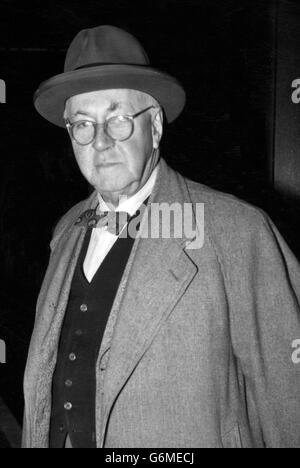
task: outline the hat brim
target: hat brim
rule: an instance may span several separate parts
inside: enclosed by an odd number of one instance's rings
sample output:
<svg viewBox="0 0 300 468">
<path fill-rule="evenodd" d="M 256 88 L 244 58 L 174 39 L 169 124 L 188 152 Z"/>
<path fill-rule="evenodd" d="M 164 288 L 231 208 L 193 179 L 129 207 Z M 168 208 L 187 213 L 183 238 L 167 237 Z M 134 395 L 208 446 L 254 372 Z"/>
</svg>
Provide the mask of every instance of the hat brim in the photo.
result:
<svg viewBox="0 0 300 468">
<path fill-rule="evenodd" d="M 167 121 L 171 122 L 176 119 L 183 109 L 185 104 L 186 98 L 185 92 L 182 87 L 176 79 L 165 73 L 147 66 L 125 65 L 99 65 L 64 73 L 53 77 L 41 84 L 34 96 L 34 104 L 38 112 L 46 119 L 56 125 L 61 127 L 65 127 L 65 123 L 63 117 L 64 109 L 66 100 L 75 95 L 99 90 L 114 89 L 131 89 L 140 91 L 148 94 L 156 99 L 165 111 Z"/>
</svg>

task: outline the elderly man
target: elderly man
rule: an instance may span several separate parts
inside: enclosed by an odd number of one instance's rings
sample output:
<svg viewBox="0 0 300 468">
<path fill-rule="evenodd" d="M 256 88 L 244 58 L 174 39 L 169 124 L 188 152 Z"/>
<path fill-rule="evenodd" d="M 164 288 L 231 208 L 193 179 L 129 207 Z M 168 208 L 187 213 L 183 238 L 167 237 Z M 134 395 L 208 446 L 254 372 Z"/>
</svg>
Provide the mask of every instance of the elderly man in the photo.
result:
<svg viewBox="0 0 300 468">
<path fill-rule="evenodd" d="M 79 169 L 95 190 L 89 199 L 73 207 L 59 222 L 52 241 L 50 262 L 38 301 L 36 319 L 25 376 L 25 404 L 23 446 L 31 448 L 172 447 L 300 447 L 300 367 L 297 352 L 300 336 L 300 267 L 268 216 L 231 196 L 219 193 L 185 178 L 173 171 L 159 155 L 164 115 L 170 123 L 179 115 L 185 104 L 185 92 L 174 78 L 150 67 L 145 51 L 132 35 L 109 25 L 79 32 L 71 44 L 66 57 L 65 72 L 43 83 L 35 94 L 35 106 L 42 116 L 57 125 L 68 128 Z M 191 207 L 198 240 L 204 236 L 204 242 L 195 242 L 195 236 L 175 235 L 175 224 L 170 222 L 169 236 L 143 236 L 144 222 L 157 205 Z M 205 218 L 197 216 L 197 205 L 204 206 Z M 126 235 L 133 221 L 136 235 Z"/>
</svg>

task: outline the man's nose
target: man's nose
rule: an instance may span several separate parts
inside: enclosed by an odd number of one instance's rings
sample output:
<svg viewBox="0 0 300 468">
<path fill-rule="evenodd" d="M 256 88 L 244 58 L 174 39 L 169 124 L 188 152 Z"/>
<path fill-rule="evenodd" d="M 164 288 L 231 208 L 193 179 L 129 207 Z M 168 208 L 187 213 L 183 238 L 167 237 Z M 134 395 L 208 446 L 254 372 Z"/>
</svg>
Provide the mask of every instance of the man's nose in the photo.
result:
<svg viewBox="0 0 300 468">
<path fill-rule="evenodd" d="M 114 145 L 114 140 L 105 132 L 104 127 L 103 125 L 97 125 L 96 129 L 95 138 L 93 142 L 93 144 L 94 148 L 98 151 L 104 151 L 110 148 Z"/>
</svg>

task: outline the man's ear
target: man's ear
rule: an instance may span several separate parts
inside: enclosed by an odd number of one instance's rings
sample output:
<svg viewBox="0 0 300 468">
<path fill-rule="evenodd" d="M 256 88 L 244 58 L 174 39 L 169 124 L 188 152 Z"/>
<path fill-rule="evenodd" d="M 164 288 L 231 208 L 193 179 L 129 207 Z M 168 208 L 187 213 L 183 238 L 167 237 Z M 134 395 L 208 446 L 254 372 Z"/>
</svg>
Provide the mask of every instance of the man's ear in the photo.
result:
<svg viewBox="0 0 300 468">
<path fill-rule="evenodd" d="M 162 137 L 163 131 L 163 113 L 161 109 L 155 109 L 155 113 L 152 119 L 152 130 L 153 144 L 153 148 L 158 149 L 159 147 L 160 141 Z"/>
<path fill-rule="evenodd" d="M 67 108 L 67 101 L 66 99 L 64 107 L 64 111 L 63 116 L 64 120 L 67 120 L 68 111 Z"/>
</svg>

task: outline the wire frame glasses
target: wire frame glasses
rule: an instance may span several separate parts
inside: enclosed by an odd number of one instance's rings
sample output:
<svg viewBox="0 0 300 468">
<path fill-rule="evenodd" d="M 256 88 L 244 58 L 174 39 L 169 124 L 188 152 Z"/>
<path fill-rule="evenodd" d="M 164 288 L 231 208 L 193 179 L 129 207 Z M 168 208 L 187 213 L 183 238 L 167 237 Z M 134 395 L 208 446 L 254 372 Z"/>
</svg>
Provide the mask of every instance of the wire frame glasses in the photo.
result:
<svg viewBox="0 0 300 468">
<path fill-rule="evenodd" d="M 66 122 L 66 126 L 70 135 L 78 144 L 83 146 L 91 144 L 95 140 L 98 127 L 102 127 L 106 135 L 115 141 L 124 141 L 130 138 L 134 131 L 134 120 L 141 115 L 155 106 L 152 105 L 144 109 L 133 115 L 122 115 L 114 116 L 108 119 L 103 123 L 99 123 L 88 120 L 82 120 L 72 123 L 67 120 Z"/>
</svg>

